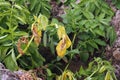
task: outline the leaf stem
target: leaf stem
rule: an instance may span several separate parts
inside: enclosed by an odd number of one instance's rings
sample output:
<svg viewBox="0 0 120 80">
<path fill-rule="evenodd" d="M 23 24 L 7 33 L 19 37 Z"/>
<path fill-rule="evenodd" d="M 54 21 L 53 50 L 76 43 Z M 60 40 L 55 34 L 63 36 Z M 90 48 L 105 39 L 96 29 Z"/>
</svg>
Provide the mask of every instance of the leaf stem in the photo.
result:
<svg viewBox="0 0 120 80">
<path fill-rule="evenodd" d="M 73 45 L 76 37 L 76 32 L 73 37 L 71 48 L 71 51 L 73 49 Z"/>
</svg>

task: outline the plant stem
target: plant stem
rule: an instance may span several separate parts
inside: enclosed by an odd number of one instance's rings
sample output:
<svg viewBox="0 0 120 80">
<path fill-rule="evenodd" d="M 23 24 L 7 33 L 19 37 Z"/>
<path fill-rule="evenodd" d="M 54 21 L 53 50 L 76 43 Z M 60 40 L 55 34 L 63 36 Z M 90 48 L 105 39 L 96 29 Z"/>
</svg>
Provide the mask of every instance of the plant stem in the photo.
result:
<svg viewBox="0 0 120 80">
<path fill-rule="evenodd" d="M 23 51 L 23 53 L 25 53 L 29 47 L 31 43 L 34 38 L 34 34 L 32 37 Z M 16 59 L 19 59 L 22 55 L 23 54 L 19 54 Z"/>
<path fill-rule="evenodd" d="M 76 37 L 76 32 L 73 37 L 71 48 L 71 51 L 73 49 L 73 45 Z"/>
</svg>

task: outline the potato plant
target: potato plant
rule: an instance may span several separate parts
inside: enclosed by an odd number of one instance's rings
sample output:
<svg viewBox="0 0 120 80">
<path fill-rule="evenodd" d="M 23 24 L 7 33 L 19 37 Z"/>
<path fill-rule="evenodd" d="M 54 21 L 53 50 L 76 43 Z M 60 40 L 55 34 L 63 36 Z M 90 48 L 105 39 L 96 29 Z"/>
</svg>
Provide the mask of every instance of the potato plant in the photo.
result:
<svg viewBox="0 0 120 80">
<path fill-rule="evenodd" d="M 106 45 L 108 45 L 112 46 L 116 38 L 116 34 L 114 28 L 110 24 L 110 22 L 114 14 L 114 13 L 110 7 L 108 6 L 104 0 L 80 0 L 80 2 L 76 2 L 76 0 L 67 0 L 63 1 L 61 0 L 57 0 L 55 4 L 57 3 L 61 3 L 62 1 L 62 5 L 67 6 L 67 10 L 65 7 L 65 13 L 61 16 L 60 17 L 62 18 L 61 22 L 58 20 L 54 18 L 51 19 L 51 7 L 50 2 L 55 0 L 0 0 L 0 62 L 4 64 L 6 67 L 12 71 L 21 70 L 19 69 L 28 70 L 40 70 L 37 75 L 41 75 L 39 77 L 44 79 L 47 80 L 75 80 L 79 79 L 90 80 L 117 80 L 114 71 L 114 67 L 110 64 L 112 63 L 103 59 L 102 60 L 101 54 L 103 57 Z M 79 60 L 85 64 L 85 69 L 81 64 L 80 70 L 74 73 L 70 70 L 69 69 L 70 64 L 74 57 L 81 58 L 77 60 Z M 52 55 L 52 59 L 48 60 L 46 59 L 48 58 Z M 96 57 L 99 56 L 99 58 L 94 58 L 92 57 Z M 43 54 L 46 52 L 50 54 Z M 98 52 L 101 55 L 97 55 Z M 89 61 L 89 64 L 85 63 Z M 87 60 L 89 59 L 90 61 Z"/>
</svg>

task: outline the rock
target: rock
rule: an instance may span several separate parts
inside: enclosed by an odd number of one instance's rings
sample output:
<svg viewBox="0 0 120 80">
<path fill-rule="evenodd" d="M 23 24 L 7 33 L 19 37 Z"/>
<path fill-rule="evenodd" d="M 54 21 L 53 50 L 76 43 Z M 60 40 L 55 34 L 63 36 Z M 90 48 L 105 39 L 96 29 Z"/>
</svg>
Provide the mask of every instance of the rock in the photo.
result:
<svg viewBox="0 0 120 80">
<path fill-rule="evenodd" d="M 115 50 L 113 53 L 113 56 L 115 59 L 120 61 L 120 51 L 119 50 Z"/>
<path fill-rule="evenodd" d="M 1 62 L 0 65 L 0 69 L 5 69 L 5 67 Z"/>
<path fill-rule="evenodd" d="M 11 71 L 7 69 L 6 70 L 4 66 L 1 62 L 0 64 L 0 80 L 20 80 L 20 79 L 16 74 Z"/>
</svg>

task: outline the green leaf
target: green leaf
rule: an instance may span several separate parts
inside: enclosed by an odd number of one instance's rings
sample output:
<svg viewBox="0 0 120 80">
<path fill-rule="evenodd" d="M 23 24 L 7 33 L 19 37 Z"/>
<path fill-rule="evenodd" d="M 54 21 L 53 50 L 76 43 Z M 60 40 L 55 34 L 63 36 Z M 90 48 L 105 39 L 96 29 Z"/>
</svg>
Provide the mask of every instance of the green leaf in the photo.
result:
<svg viewBox="0 0 120 80">
<path fill-rule="evenodd" d="M 18 36 L 28 36 L 28 33 L 21 31 L 17 31 L 16 33 L 15 31 L 13 35 L 17 37 Z"/>
<path fill-rule="evenodd" d="M 48 74 L 48 76 L 52 76 L 52 74 L 51 70 L 47 68 L 46 70 Z"/>
<path fill-rule="evenodd" d="M 18 69 L 18 67 L 15 57 L 15 52 L 14 54 L 13 49 L 12 49 L 7 53 L 9 53 L 5 59 L 4 58 L 4 62 L 7 68 L 13 71 Z"/>
<path fill-rule="evenodd" d="M 14 49 L 12 49 L 12 51 L 11 56 L 15 64 L 16 66 L 17 64 L 16 59 L 14 51 Z"/>
<path fill-rule="evenodd" d="M 15 3 L 14 7 L 20 10 L 24 10 L 23 9 L 20 5 L 16 4 Z"/>
<path fill-rule="evenodd" d="M 35 7 L 37 2 L 37 0 L 29 0 L 31 1 L 30 4 L 31 2 L 30 8 L 31 12 Z"/>
<path fill-rule="evenodd" d="M 95 33 L 101 36 L 105 37 L 105 32 L 98 28 L 97 28 L 93 30 Z"/>
<path fill-rule="evenodd" d="M 98 44 L 102 46 L 106 46 L 106 45 L 105 41 L 103 41 L 100 39 L 95 39 L 94 41 Z"/>
<path fill-rule="evenodd" d="M 109 26 L 109 20 L 107 19 L 100 19 L 100 22 L 105 25 Z"/>
<path fill-rule="evenodd" d="M 45 60 L 38 51 L 37 48 L 37 46 L 33 43 L 31 43 L 30 48 L 29 46 L 28 50 L 34 63 L 38 65 L 32 65 L 35 67 L 42 66 L 44 61 L 45 61 Z"/>
<path fill-rule="evenodd" d="M 88 43 L 89 44 L 94 48 L 98 49 L 98 45 L 96 44 L 94 40 L 89 40 Z"/>
<path fill-rule="evenodd" d="M 47 45 L 47 36 L 46 32 L 44 32 L 43 37 L 43 43 L 46 48 Z"/>
<path fill-rule="evenodd" d="M 7 50 L 8 52 L 9 47 L 4 47 L 0 46 L 0 62 L 2 62 L 6 56 Z"/>
<path fill-rule="evenodd" d="M 92 80 L 92 78 L 91 77 L 87 77 L 87 78 L 84 79 L 86 80 Z"/>
<path fill-rule="evenodd" d="M 84 62 L 88 62 L 87 61 L 89 57 L 89 54 L 87 53 L 80 53 L 81 60 Z"/>
<path fill-rule="evenodd" d="M 26 22 L 24 18 L 23 17 L 14 15 L 14 17 L 20 21 L 24 24 L 26 24 Z"/>
<path fill-rule="evenodd" d="M 101 13 L 99 16 L 100 21 L 102 19 L 104 19 L 105 15 L 105 13 Z"/>
<path fill-rule="evenodd" d="M 110 44 L 114 44 L 113 43 L 116 39 L 117 35 L 116 37 L 116 33 L 113 27 L 109 27 L 108 29 L 107 27 L 107 35 L 106 35 L 109 40 L 110 38 Z"/>
<path fill-rule="evenodd" d="M 35 7 L 35 13 L 38 14 L 39 14 L 40 11 L 42 6 L 41 6 L 40 2 L 39 5 Z M 36 9 L 36 7 L 37 7 L 37 8 Z"/>
<path fill-rule="evenodd" d="M 3 39 L 7 37 L 8 35 L 7 34 L 3 36 L 0 36 L 0 39 Z"/>
<path fill-rule="evenodd" d="M 53 55 L 55 53 L 54 42 L 52 37 L 50 40 L 50 49 Z"/>
<path fill-rule="evenodd" d="M 86 75 L 87 77 L 86 71 L 84 70 L 82 66 L 81 65 L 79 72 L 80 75 Z"/>
<path fill-rule="evenodd" d="M 0 6 L 11 6 L 9 2 L 5 1 L 0 1 Z"/>
<path fill-rule="evenodd" d="M 93 19 L 94 17 L 94 16 L 91 12 L 87 11 L 83 11 L 83 15 L 88 19 Z"/>
</svg>

